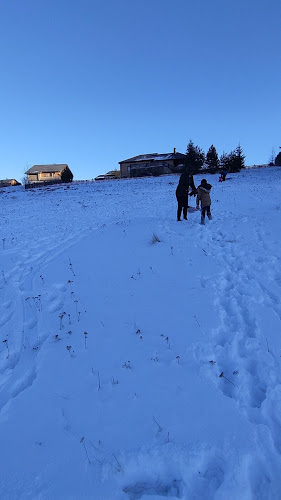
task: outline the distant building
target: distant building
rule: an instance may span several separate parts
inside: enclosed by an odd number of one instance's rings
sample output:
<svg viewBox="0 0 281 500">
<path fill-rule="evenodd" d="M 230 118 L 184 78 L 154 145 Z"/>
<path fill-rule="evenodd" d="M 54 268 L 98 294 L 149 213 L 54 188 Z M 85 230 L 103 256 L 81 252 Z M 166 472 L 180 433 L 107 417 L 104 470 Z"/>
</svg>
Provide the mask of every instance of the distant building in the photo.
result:
<svg viewBox="0 0 281 500">
<path fill-rule="evenodd" d="M 183 171 L 186 155 L 181 153 L 177 153 L 175 147 L 173 153 L 160 154 L 156 153 L 152 154 L 146 154 L 133 157 L 119 162 L 121 178 L 131 177 L 152 176 L 175 173 Z"/>
<path fill-rule="evenodd" d="M 18 180 L 12 179 L 3 179 L 5 180 L 0 180 L 0 187 L 4 187 L 15 186 L 21 185 L 22 184 L 17 181 Z"/>
<path fill-rule="evenodd" d="M 105 174 L 100 175 L 96 177 L 95 176 L 95 181 L 104 180 L 114 180 L 118 178 L 120 178 L 120 172 L 117 170 L 113 170 L 115 171 L 110 171 Z"/>
<path fill-rule="evenodd" d="M 71 182 L 73 178 L 73 175 L 67 164 L 52 164 L 50 165 L 35 165 L 25 172 L 28 177 L 28 183 L 25 187 L 33 187 L 33 185 L 37 185 L 57 183 L 62 182 Z"/>
</svg>

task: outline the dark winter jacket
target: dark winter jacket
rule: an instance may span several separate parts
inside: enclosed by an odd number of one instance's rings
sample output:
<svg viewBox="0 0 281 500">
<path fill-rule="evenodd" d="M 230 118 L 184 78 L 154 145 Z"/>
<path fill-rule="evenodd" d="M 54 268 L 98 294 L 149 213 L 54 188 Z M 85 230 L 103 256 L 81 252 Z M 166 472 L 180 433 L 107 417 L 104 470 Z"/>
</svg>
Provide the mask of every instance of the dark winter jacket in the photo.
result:
<svg viewBox="0 0 281 500">
<path fill-rule="evenodd" d="M 212 205 L 211 204 L 210 191 L 212 187 L 212 185 L 211 185 L 206 182 L 202 186 L 202 182 L 199 187 L 198 185 L 197 192 L 197 206 L 199 206 L 199 202 L 201 202 L 201 208 Z"/>
<path fill-rule="evenodd" d="M 191 187 L 192 191 L 190 194 L 196 194 L 196 189 L 192 175 L 186 172 L 183 172 L 180 177 L 178 185 L 176 191 L 176 197 L 178 198 L 187 197 L 189 193 L 189 190 Z"/>
</svg>

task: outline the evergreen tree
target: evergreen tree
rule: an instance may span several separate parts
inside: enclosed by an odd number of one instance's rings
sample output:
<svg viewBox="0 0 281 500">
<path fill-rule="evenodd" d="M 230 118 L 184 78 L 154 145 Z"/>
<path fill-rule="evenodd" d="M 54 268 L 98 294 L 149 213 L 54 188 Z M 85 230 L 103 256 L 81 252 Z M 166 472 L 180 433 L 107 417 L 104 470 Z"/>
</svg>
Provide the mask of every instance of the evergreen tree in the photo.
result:
<svg viewBox="0 0 281 500">
<path fill-rule="evenodd" d="M 223 154 L 221 155 L 219 163 L 220 163 L 220 167 L 223 171 L 224 170 L 228 171 L 229 163 L 229 155 L 227 155 L 223 150 Z"/>
<path fill-rule="evenodd" d="M 238 172 L 243 168 L 245 168 L 245 156 L 241 147 L 240 143 L 235 150 L 230 152 L 227 156 L 224 152 L 220 159 L 220 165 L 222 169 L 227 171 L 230 172 Z"/>
<path fill-rule="evenodd" d="M 199 173 L 198 172 L 204 163 L 205 159 L 205 155 L 201 148 L 197 146 L 196 147 L 191 139 L 188 144 L 186 152 L 185 167 L 188 170 L 192 171 L 193 174 Z"/>
<path fill-rule="evenodd" d="M 73 175 L 71 171 L 67 168 L 66 168 L 62 171 L 61 176 L 61 181 L 64 182 L 71 182 L 73 179 Z"/>
<path fill-rule="evenodd" d="M 239 144 L 235 150 L 234 153 L 233 159 L 232 172 L 238 172 L 243 168 L 245 168 L 245 156 L 241 147 L 240 144 Z"/>
<path fill-rule="evenodd" d="M 218 170 L 219 166 L 219 162 L 218 155 L 216 149 L 213 145 L 211 145 L 207 153 L 206 158 L 206 163 L 211 173 L 215 173 Z"/>
<path fill-rule="evenodd" d="M 269 166 L 274 166 L 275 162 L 275 158 L 276 154 L 274 148 L 272 148 L 271 154 L 269 160 Z"/>
<path fill-rule="evenodd" d="M 278 154 L 275 159 L 275 162 L 274 162 L 276 166 L 281 166 L 281 152 L 279 153 Z"/>
</svg>

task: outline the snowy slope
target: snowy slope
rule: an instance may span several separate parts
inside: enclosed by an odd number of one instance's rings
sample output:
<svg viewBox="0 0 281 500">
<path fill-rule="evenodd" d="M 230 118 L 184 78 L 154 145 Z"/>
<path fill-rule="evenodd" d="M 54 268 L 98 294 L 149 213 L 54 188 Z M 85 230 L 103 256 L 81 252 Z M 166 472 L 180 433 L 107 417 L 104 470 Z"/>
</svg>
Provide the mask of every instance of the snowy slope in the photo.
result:
<svg viewBox="0 0 281 500">
<path fill-rule="evenodd" d="M 124 500 L 176 498 L 197 500 L 280 499 L 281 426 L 281 270 L 280 263 L 281 169 L 272 168 L 247 171 L 232 175 L 225 183 L 218 183 L 218 176 L 206 176 L 212 185 L 212 220 L 200 225 L 200 212 L 190 212 L 188 221 L 177 222 L 175 192 L 178 176 L 52 187 L 24 192 L 22 188 L 5 189 L 0 192 L 1 227 L 0 270 L 0 370 L 0 454 L 1 460 L 0 499 L 63 499 Z M 194 181 L 198 185 L 202 177 L 198 175 Z"/>
</svg>

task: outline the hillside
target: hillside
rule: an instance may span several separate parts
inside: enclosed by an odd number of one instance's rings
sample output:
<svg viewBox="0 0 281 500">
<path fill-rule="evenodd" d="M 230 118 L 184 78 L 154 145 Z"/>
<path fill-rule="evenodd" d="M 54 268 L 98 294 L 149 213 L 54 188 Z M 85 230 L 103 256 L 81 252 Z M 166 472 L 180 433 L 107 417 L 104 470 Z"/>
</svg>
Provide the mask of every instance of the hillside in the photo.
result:
<svg viewBox="0 0 281 500">
<path fill-rule="evenodd" d="M 178 177 L 144 178 L 54 187 L 25 191 L 20 187 L 2 190 L 0 194 L 1 229 L 0 264 L 0 426 L 1 458 L 0 499 L 150 500 L 173 499 L 210 500 L 280 500 L 281 436 L 281 255 L 281 169 L 247 169 L 228 177 L 225 183 L 218 183 L 218 175 L 206 177 L 213 186 L 211 194 L 213 219 L 200 226 L 200 213 L 191 210 L 186 221 L 177 222 L 175 193 Z M 197 175 L 194 184 L 199 184 L 203 176 Z"/>
</svg>

